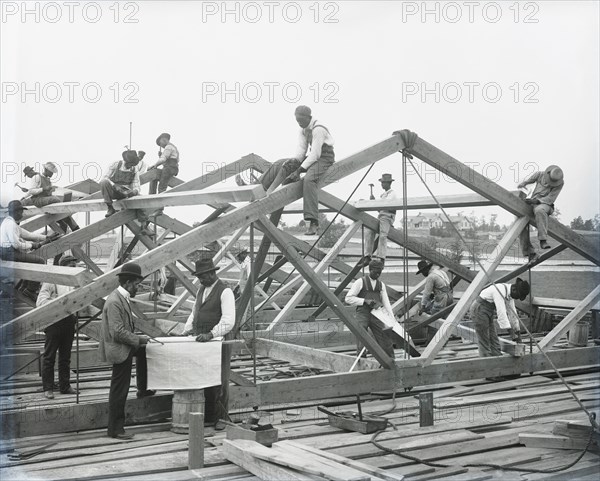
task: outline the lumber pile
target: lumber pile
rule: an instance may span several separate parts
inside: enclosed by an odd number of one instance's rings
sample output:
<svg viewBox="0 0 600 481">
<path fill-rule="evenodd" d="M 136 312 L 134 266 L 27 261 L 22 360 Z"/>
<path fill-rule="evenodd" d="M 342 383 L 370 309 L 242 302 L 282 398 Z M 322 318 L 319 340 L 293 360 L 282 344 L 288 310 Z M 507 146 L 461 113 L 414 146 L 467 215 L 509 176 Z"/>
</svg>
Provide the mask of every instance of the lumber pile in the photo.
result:
<svg viewBox="0 0 600 481">
<path fill-rule="evenodd" d="M 272 448 L 268 448 L 255 441 L 241 440 L 224 440 L 222 449 L 224 456 L 230 461 L 245 469 L 261 479 L 277 481 L 282 479 L 291 480 L 318 480 L 325 479 L 339 481 L 367 481 L 372 480 L 403 481 L 403 476 L 387 472 L 379 468 L 332 453 L 291 441 L 281 441 L 273 444 Z"/>
<path fill-rule="evenodd" d="M 555 420 L 551 433 L 523 433 L 519 435 L 519 442 L 527 447 L 571 450 L 575 449 L 580 450 L 585 449 L 589 442 L 588 450 L 597 453 L 599 452 L 600 433 L 594 431 L 589 421 L 579 420 Z"/>
</svg>

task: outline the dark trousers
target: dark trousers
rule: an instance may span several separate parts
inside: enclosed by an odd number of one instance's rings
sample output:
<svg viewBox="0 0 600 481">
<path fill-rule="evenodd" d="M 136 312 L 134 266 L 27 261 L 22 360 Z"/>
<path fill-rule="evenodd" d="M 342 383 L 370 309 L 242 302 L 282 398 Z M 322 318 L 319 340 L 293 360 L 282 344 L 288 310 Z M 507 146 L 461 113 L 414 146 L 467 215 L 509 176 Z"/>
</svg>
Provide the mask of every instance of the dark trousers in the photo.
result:
<svg viewBox="0 0 600 481">
<path fill-rule="evenodd" d="M 22 204 L 26 206 L 32 205 L 39 208 L 56 203 L 63 202 L 60 198 L 56 196 L 35 196 L 23 200 Z M 72 232 L 80 228 L 71 216 L 69 216 L 62 219 L 57 221 L 57 222 L 66 233 L 68 228 L 70 228 Z"/>
<path fill-rule="evenodd" d="M 393 342 L 390 336 L 385 333 L 383 329 L 383 323 L 373 315 L 362 310 L 356 309 L 356 318 L 359 324 L 366 332 L 369 327 L 377 343 L 380 345 L 387 355 L 394 359 L 394 351 Z M 364 346 L 357 338 L 357 353 L 358 355 Z"/>
<path fill-rule="evenodd" d="M 289 175 L 300 167 L 300 161 L 293 158 L 285 158 L 277 161 L 272 164 L 269 167 L 259 179 L 259 180 L 265 191 L 277 189 Z"/>
<path fill-rule="evenodd" d="M 149 188 L 149 194 L 156 194 L 158 189 L 158 193 L 164 192 L 168 187 L 170 179 L 177 175 L 179 172 L 178 166 L 170 164 L 163 164 L 162 168 L 158 170 L 159 174 L 159 178 L 151 181 Z"/>
<path fill-rule="evenodd" d="M 70 316 L 53 324 L 45 329 L 45 345 L 42 360 L 42 381 L 44 391 L 52 391 L 54 382 L 54 368 L 57 350 L 59 355 L 58 364 L 59 391 L 65 393 L 70 387 L 70 366 L 72 346 L 74 338 L 76 317 Z"/>
<path fill-rule="evenodd" d="M 134 355 L 136 358 L 136 382 L 138 391 L 145 391 L 147 388 L 147 371 L 146 350 L 145 346 L 140 346 L 135 352 L 133 347 L 128 357 L 124 362 L 117 364 L 113 364 L 109 397 L 108 428 L 107 430 L 108 436 L 114 436 L 124 432 L 125 416 L 125 406 L 130 386 L 132 369 L 132 362 Z"/>
<path fill-rule="evenodd" d="M 471 318 L 474 322 L 474 326 L 477 334 L 479 355 L 482 357 L 493 357 L 502 355 L 501 347 L 494 319 L 494 315 L 496 311 L 495 305 L 484 300 L 479 297 L 473 302 L 470 310 Z"/>
<path fill-rule="evenodd" d="M 230 363 L 232 352 L 232 346 L 225 343 L 222 347 L 221 372 L 221 385 L 209 387 L 204 389 L 205 399 L 205 423 L 213 423 L 220 419 L 228 420 L 229 404 L 229 381 Z"/>
<path fill-rule="evenodd" d="M 308 168 L 303 180 L 303 203 L 304 219 L 306 220 L 318 222 L 318 191 L 319 189 L 317 185 L 324 173 L 334 164 L 334 158 L 320 158 Z"/>
<path fill-rule="evenodd" d="M 0 250 L 0 259 L 8 261 L 31 263 L 42 264 L 46 264 L 46 262 L 42 257 L 32 254 L 18 251 L 11 247 L 2 247 Z M 37 291 L 41 283 L 34 281 L 30 281 L 24 280 L 22 285 L 25 288 L 33 292 Z"/>
<path fill-rule="evenodd" d="M 103 179 L 99 182 L 103 198 L 107 205 L 112 205 L 112 200 L 121 200 L 127 198 L 119 188 L 111 185 L 109 181 L 105 179 Z M 142 209 L 136 209 L 136 213 L 137 219 L 140 223 L 145 223 L 148 219 L 146 212 Z"/>
</svg>

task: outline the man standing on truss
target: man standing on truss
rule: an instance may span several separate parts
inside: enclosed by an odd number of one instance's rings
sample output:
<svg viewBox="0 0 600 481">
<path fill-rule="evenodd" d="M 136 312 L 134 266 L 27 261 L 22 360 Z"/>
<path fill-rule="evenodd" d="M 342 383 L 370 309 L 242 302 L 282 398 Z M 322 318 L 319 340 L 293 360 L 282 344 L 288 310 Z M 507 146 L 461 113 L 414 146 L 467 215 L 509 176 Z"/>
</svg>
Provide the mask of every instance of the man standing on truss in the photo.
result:
<svg viewBox="0 0 600 481">
<path fill-rule="evenodd" d="M 376 256 L 385 264 L 387 249 L 387 240 L 390 229 L 393 225 L 396 215 L 396 210 L 391 209 L 387 210 L 382 210 L 378 212 L 379 228 L 379 239 L 376 254 L 373 251 L 374 242 L 376 233 L 368 228 L 365 241 L 366 245 L 365 249 L 366 253 L 363 265 L 368 265 L 372 254 Z M 395 191 L 390 187 L 393 181 L 392 174 L 384 173 L 379 180 L 384 191 L 379 198 L 385 200 L 395 200 L 397 197 Z"/>
</svg>

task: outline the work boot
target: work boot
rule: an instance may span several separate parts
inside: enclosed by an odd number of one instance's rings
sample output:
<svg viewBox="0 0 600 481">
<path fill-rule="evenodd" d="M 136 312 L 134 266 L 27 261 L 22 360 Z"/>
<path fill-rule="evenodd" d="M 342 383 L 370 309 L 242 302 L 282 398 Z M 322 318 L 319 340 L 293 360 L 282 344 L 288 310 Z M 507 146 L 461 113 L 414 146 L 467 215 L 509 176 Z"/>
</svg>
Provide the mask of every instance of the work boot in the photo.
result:
<svg viewBox="0 0 600 481">
<path fill-rule="evenodd" d="M 310 224 L 309 228 L 305 234 L 306 235 L 317 235 L 318 231 L 318 222 L 314 221 L 311 221 Z"/>
<path fill-rule="evenodd" d="M 106 211 L 105 217 L 109 217 L 116 213 L 117 212 L 114 208 L 112 204 L 107 204 L 108 206 L 107 213 Z"/>
<path fill-rule="evenodd" d="M 537 253 L 533 252 L 528 255 L 529 263 L 533 263 L 537 261 L 539 257 L 539 256 Z"/>
<path fill-rule="evenodd" d="M 44 395 L 46 399 L 54 399 L 54 395 L 52 390 L 48 390 L 44 392 Z"/>
<path fill-rule="evenodd" d="M 551 247 L 546 240 L 540 240 L 540 247 L 543 249 L 550 249 Z"/>
<path fill-rule="evenodd" d="M 78 392 L 78 390 L 77 390 L 71 386 L 69 386 L 68 389 L 64 390 L 60 390 L 61 394 L 68 394 L 72 395 L 73 394 L 77 394 Z"/>
<path fill-rule="evenodd" d="M 138 390 L 135 397 L 140 398 L 152 396 L 156 394 L 156 390 L 150 390 L 146 389 L 145 391 Z"/>
<path fill-rule="evenodd" d="M 369 264 L 371 260 L 371 256 L 366 254 L 360 262 L 360 266 L 363 267 L 367 267 Z"/>
</svg>

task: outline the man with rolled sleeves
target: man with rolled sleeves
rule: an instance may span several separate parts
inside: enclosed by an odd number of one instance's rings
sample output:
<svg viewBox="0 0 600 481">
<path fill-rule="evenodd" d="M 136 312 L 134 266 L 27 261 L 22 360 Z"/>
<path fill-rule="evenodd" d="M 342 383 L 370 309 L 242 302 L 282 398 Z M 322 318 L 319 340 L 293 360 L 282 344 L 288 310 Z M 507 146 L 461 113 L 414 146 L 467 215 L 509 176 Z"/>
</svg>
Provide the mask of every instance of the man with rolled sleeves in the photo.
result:
<svg viewBox="0 0 600 481">
<path fill-rule="evenodd" d="M 154 165 L 150 166 L 148 170 L 154 169 L 158 169 L 159 176 L 159 178 L 151 181 L 149 189 L 149 194 L 163 193 L 168 188 L 168 184 L 171 178 L 177 175 L 179 171 L 179 153 L 177 147 L 170 142 L 171 137 L 169 133 L 162 133 L 156 140 L 156 144 L 160 147 L 159 152 L 159 159 Z M 160 165 L 163 167 L 159 170 Z"/>
<path fill-rule="evenodd" d="M 108 426 L 107 433 L 109 437 L 124 440 L 132 439 L 134 434 L 126 433 L 124 428 L 125 418 L 125 407 L 131 379 L 133 357 L 136 357 L 136 372 L 137 398 L 154 395 L 155 391 L 147 389 L 147 373 L 146 346 L 149 336 L 135 334 L 135 326 L 130 301 L 137 293 L 138 286 L 144 277 L 141 273 L 141 268 L 138 264 L 131 262 L 123 265 L 118 275 L 120 286 L 109 295 L 104 305 L 102 314 L 101 333 L 99 344 L 99 357 L 101 361 L 112 363 L 112 371 L 109 398 Z"/>
<path fill-rule="evenodd" d="M 433 315 L 452 303 L 453 299 L 453 293 L 451 283 L 447 274 L 438 266 L 425 260 L 420 260 L 417 265 L 418 267 L 416 274 L 423 274 L 426 280 L 419 309 L 419 316 L 424 312 L 428 314 Z"/>
<path fill-rule="evenodd" d="M 533 211 L 536 221 L 536 225 L 538 232 L 538 238 L 541 249 L 551 249 L 547 241 L 548 217 L 554 212 L 554 204 L 564 185 L 564 177 L 562 169 L 555 165 L 551 165 L 544 171 L 535 172 L 518 185 L 518 189 L 522 189 L 529 184 L 535 184 L 533 191 L 530 197 L 524 201 L 533 206 Z M 522 232 L 520 236 L 520 242 L 523 255 L 528 257 L 530 261 L 535 261 L 537 254 L 530 240 L 529 225 Z"/>
<path fill-rule="evenodd" d="M 360 326 L 366 331 L 370 329 L 375 339 L 389 357 L 394 358 L 394 351 L 392 338 L 384 332 L 384 324 L 371 313 L 372 310 L 383 306 L 387 310 L 389 315 L 393 318 L 394 316 L 385 285 L 380 279 L 385 264 L 378 259 L 372 259 L 369 264 L 369 274 L 357 279 L 352 285 L 345 298 L 345 302 L 350 305 L 356 306 L 356 317 Z M 360 353 L 363 347 L 362 343 L 357 340 L 357 353 Z"/>
<path fill-rule="evenodd" d="M 333 164 L 335 160 L 334 149 L 334 140 L 328 129 L 312 117 L 311 109 L 306 106 L 298 106 L 295 110 L 296 120 L 300 127 L 297 151 L 293 157 L 301 162 L 300 167 L 287 178 L 286 182 L 300 180 L 300 174 L 304 173 L 303 184 L 303 202 L 304 220 L 309 222 L 309 228 L 305 235 L 318 235 L 318 182 L 324 174 Z"/>
<path fill-rule="evenodd" d="M 378 230 L 379 236 L 378 245 L 376 253 L 372 252 L 376 233 L 367 228 L 365 243 L 365 247 L 366 255 L 363 264 L 368 265 L 372 255 L 377 256 L 385 264 L 387 249 L 387 240 L 389 232 L 395 220 L 396 214 L 396 210 L 392 209 L 387 209 L 378 211 L 378 217 L 379 223 Z M 397 199 L 395 191 L 390 187 L 393 181 L 392 174 L 384 173 L 379 180 L 384 191 L 379 198 L 383 200 L 392 200 Z"/>
<path fill-rule="evenodd" d="M 183 335 L 194 335 L 197 342 L 207 342 L 214 339 L 219 340 L 231 331 L 235 323 L 235 303 L 233 291 L 222 281 L 218 277 L 216 272 L 219 268 L 214 265 L 211 258 L 196 261 L 194 275 L 199 279 L 201 286 L 198 291 L 192 311 L 184 327 Z M 221 369 L 221 386 L 214 386 L 205 389 L 205 423 L 210 424 L 216 423 L 221 419 L 228 419 L 229 375 L 229 370 L 231 354 L 231 346 L 224 344 L 222 348 Z"/>
</svg>

